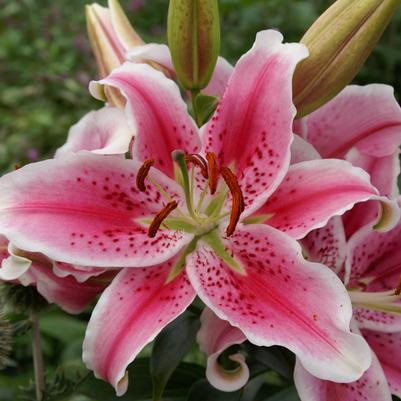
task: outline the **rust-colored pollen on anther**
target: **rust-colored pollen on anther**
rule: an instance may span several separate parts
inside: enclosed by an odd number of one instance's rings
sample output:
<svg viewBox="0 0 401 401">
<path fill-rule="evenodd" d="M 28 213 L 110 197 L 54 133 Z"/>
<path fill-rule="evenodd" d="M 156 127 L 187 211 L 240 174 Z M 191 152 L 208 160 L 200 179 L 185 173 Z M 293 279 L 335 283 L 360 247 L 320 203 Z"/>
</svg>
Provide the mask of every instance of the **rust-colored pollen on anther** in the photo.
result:
<svg viewBox="0 0 401 401">
<path fill-rule="evenodd" d="M 397 296 L 401 295 L 401 277 L 400 275 L 399 282 L 396 288 L 395 287 L 394 295 L 398 295 Z"/>
<path fill-rule="evenodd" d="M 136 179 L 136 183 L 137 187 L 141 192 L 145 192 L 146 191 L 145 180 L 148 174 L 150 169 L 153 165 L 154 163 L 154 159 L 150 159 L 145 161 L 138 171 Z"/>
<path fill-rule="evenodd" d="M 152 238 L 154 238 L 155 237 L 160 226 L 164 220 L 178 205 L 176 201 L 171 201 L 163 207 L 163 209 L 158 212 L 155 216 L 148 229 L 148 236 Z"/>
<path fill-rule="evenodd" d="M 206 179 L 208 178 L 208 170 L 207 163 L 203 157 L 197 154 L 190 154 L 185 156 L 185 160 L 187 163 L 191 163 L 199 167 L 201 171 L 202 176 Z"/>
<path fill-rule="evenodd" d="M 212 152 L 207 152 L 206 157 L 208 164 L 208 168 L 209 184 L 210 192 L 212 195 L 216 192 L 217 188 L 218 181 L 219 175 L 219 171 L 217 163 L 216 155 Z"/>
<path fill-rule="evenodd" d="M 241 189 L 239 185 L 236 177 L 232 171 L 227 167 L 221 167 L 221 174 L 229 189 L 231 193 L 232 197 L 232 207 L 230 215 L 230 220 L 228 225 L 226 231 L 227 236 L 231 236 L 234 232 L 240 216 L 244 210 L 245 206 L 243 195 Z"/>
</svg>

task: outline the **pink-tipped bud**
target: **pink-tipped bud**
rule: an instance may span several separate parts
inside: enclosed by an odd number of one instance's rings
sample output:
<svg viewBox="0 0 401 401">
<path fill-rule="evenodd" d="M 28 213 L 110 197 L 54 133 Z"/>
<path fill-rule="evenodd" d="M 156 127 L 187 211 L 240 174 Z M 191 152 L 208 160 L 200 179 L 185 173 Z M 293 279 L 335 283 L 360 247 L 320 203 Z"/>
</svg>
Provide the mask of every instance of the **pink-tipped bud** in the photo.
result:
<svg viewBox="0 0 401 401">
<path fill-rule="evenodd" d="M 112 70 L 122 64 L 125 60 L 125 55 L 127 51 L 133 47 L 143 44 L 142 40 L 130 24 L 127 17 L 119 4 L 118 0 L 109 0 L 108 4 L 108 8 L 103 7 L 96 3 L 86 6 L 86 16 L 88 33 L 91 45 L 96 58 L 100 78 L 104 78 L 109 75 Z M 109 103 L 121 107 L 126 103 L 120 93 L 112 88 L 107 88 L 105 95 Z"/>
</svg>

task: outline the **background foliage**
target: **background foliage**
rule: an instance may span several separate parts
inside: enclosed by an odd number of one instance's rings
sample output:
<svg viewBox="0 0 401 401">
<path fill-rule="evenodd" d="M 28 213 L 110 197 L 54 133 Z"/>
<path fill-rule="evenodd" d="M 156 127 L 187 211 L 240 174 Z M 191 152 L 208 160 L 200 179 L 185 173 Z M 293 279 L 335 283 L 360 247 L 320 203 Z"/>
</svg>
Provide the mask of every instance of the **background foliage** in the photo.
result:
<svg viewBox="0 0 401 401">
<path fill-rule="evenodd" d="M 12 169 L 17 162 L 23 164 L 50 156 L 65 140 L 69 127 L 89 110 L 100 107 L 90 96 L 86 90 L 89 80 L 95 78 L 95 65 L 86 36 L 84 9 L 87 0 L 0 0 L 0 172 Z M 112 389 L 88 374 L 80 362 L 82 340 L 89 312 L 76 317 L 68 316 L 55 307 L 51 307 L 42 312 L 41 326 L 50 400 L 97 401 L 115 400 Z M 252 45 L 256 31 L 270 27 L 278 28 L 284 34 L 287 41 L 298 41 L 309 25 L 331 2 L 326 0 L 220 0 L 222 25 L 222 54 L 233 62 Z M 240 401 L 298 401 L 297 397 L 285 372 L 291 369 L 290 357 L 280 350 L 262 350 L 260 354 L 248 348 L 249 355 L 253 356 L 253 372 L 264 371 L 263 381 L 270 383 L 269 387 L 261 385 L 260 379 L 255 378 L 244 391 L 230 394 L 219 393 L 210 388 L 203 379 L 203 370 L 198 367 L 205 361 L 195 350 L 190 351 L 167 386 L 165 400 Z M 29 328 L 26 324 L 24 315 L 9 314 L 13 327 L 13 351 L 7 368 L 0 372 L 0 401 L 27 399 L 34 399 L 31 385 L 32 369 Z M 395 86 L 397 95 L 401 95 L 401 51 L 401 14 L 400 10 L 356 81 L 360 83 L 382 82 Z M 165 23 L 168 0 L 121 0 L 134 26 L 146 41 L 165 42 Z M 132 383 L 129 394 L 123 400 L 151 400 L 150 350 L 146 349 L 132 368 Z M 265 364 L 273 358 L 275 365 Z M 277 375 L 271 369 L 283 373 Z"/>
</svg>

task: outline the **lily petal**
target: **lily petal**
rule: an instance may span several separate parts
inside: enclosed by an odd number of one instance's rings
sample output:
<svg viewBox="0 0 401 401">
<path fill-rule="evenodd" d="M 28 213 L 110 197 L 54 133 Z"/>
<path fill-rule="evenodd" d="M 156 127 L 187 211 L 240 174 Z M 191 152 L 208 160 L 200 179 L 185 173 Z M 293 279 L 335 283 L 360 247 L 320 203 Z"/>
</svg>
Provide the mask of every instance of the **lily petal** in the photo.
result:
<svg viewBox="0 0 401 401">
<path fill-rule="evenodd" d="M 81 150 L 88 150 L 94 153 L 109 155 L 125 154 L 129 149 L 129 145 L 133 136 L 133 132 L 128 127 L 124 113 L 121 109 L 110 107 L 105 107 L 97 111 L 92 111 L 87 114 L 76 124 L 70 128 L 67 141 L 64 145 L 57 150 L 55 157 L 59 157 L 72 152 L 75 153 Z"/>
<path fill-rule="evenodd" d="M 5 259 L 6 259 L 10 256 L 8 250 L 8 246 L 9 242 L 7 238 L 1 235 L 0 236 L 0 265 L 1 267 L 1 262 Z"/>
<path fill-rule="evenodd" d="M 140 192 L 135 186 L 135 176 L 140 166 L 138 162 L 131 160 L 125 160 L 119 157 L 95 155 L 88 152 L 36 163 L 24 167 L 0 178 L 0 232 L 19 248 L 33 252 L 40 252 L 55 260 L 85 266 L 107 267 L 144 266 L 162 262 L 170 258 L 192 239 L 192 235 L 169 230 L 159 231 L 155 238 L 148 238 L 146 227 L 135 220 L 141 217 L 152 217 L 159 211 L 163 202 L 160 192 L 153 184 L 148 184 L 146 192 Z M 182 195 L 181 188 L 174 182 L 153 168 L 149 174 L 174 198 L 179 202 Z"/>
<path fill-rule="evenodd" d="M 379 157 L 370 156 L 365 153 L 359 151 L 355 148 L 352 148 L 345 157 L 349 161 L 355 166 L 362 168 L 364 170 L 370 175 L 372 184 L 378 189 L 380 194 L 388 197 L 392 199 L 396 198 L 399 194 L 399 191 L 397 183 L 397 178 L 400 173 L 399 152 L 398 147 L 395 152 L 387 156 Z"/>
<path fill-rule="evenodd" d="M 362 329 L 368 329 L 375 330 L 381 332 L 396 332 L 401 331 L 401 317 L 399 314 L 395 314 L 378 311 L 366 308 L 354 307 L 354 318 L 358 325 Z"/>
<path fill-rule="evenodd" d="M 2 237 L 3 260 L 2 267 L 0 269 L 0 280 L 11 281 L 26 286 L 35 286 L 40 294 L 50 303 L 55 303 L 69 313 L 81 313 L 86 307 L 107 285 L 107 281 L 102 280 L 92 281 L 82 284 L 71 277 L 64 279 L 57 277 L 52 270 L 52 261 L 43 255 L 21 251 L 8 243 L 8 252 L 4 247 L 5 242 L 9 241 Z"/>
<path fill-rule="evenodd" d="M 118 396 L 124 394 L 128 386 L 128 377 L 126 368 L 135 358 L 145 345 L 152 341 L 165 326 L 183 312 L 196 296 L 184 272 L 167 285 L 166 280 L 175 258 L 163 264 L 141 269 L 123 269 L 102 295 L 95 308 L 87 328 L 86 335 L 83 346 L 83 359 L 86 366 L 94 372 L 97 377 L 107 381 L 113 385 Z"/>
<path fill-rule="evenodd" d="M 342 214 L 353 207 L 355 203 L 377 198 L 378 192 L 370 183 L 368 174 L 361 169 L 353 167 L 350 163 L 340 160 L 329 160 L 317 160 L 298 163 L 291 166 L 285 178 L 276 191 L 256 214 L 265 214 L 270 216 L 266 223 L 283 231 L 297 239 L 303 238 L 311 230 L 325 226 L 329 219 L 333 216 Z M 388 224 L 394 225 L 394 221 Z"/>
<path fill-rule="evenodd" d="M 321 159 L 320 155 L 317 151 L 313 146 L 298 135 L 294 134 L 294 139 L 291 145 L 291 160 L 290 164 L 294 164 L 306 161 Z"/>
<path fill-rule="evenodd" d="M 345 157 L 349 161 L 354 165 L 363 169 L 370 175 L 372 184 L 378 189 L 381 195 L 389 197 L 391 199 L 396 199 L 399 194 L 397 182 L 397 178 L 400 172 L 399 154 L 398 150 L 389 156 L 379 157 L 370 156 L 357 150 L 356 148 L 352 148 Z M 347 239 L 362 227 L 368 224 L 372 225 L 377 218 L 380 206 L 377 202 L 369 201 L 357 205 L 351 210 L 344 214 L 343 218 Z"/>
<path fill-rule="evenodd" d="M 333 216 L 323 228 L 317 229 L 312 231 L 303 239 L 301 241 L 303 248 L 306 252 L 308 260 L 321 263 L 331 268 L 334 272 L 339 273 L 344 264 L 346 256 L 346 247 L 347 247 L 344 229 L 341 217 L 337 216 Z"/>
<path fill-rule="evenodd" d="M 373 350 L 375 351 L 383 369 L 390 387 L 392 394 L 401 397 L 401 368 L 399 364 L 401 345 L 401 333 L 382 333 L 366 330 L 361 330 L 364 336 Z"/>
<path fill-rule="evenodd" d="M 378 84 L 363 86 L 352 85 L 347 87 L 337 96 L 332 100 L 307 117 L 307 131 L 306 138 L 319 152 L 324 158 L 342 158 L 353 146 L 357 146 L 359 150 L 374 156 L 382 157 L 394 153 L 401 143 L 401 109 L 394 96 L 394 90 L 390 86 Z"/>
<path fill-rule="evenodd" d="M 163 74 L 146 64 L 128 62 L 113 70 L 108 77 L 98 82 L 97 84 L 106 85 L 119 89 L 127 101 L 125 109 L 129 126 L 136 135 L 132 152 L 133 157 L 141 161 L 154 158 L 156 167 L 170 177 L 174 177 L 174 172 L 171 152 L 177 149 L 181 149 L 188 153 L 197 153 L 200 148 L 200 144 L 195 123 L 188 113 L 186 104 L 182 99 L 177 85 Z M 96 96 L 95 88 L 96 84 L 91 82 L 92 95 Z"/>
<path fill-rule="evenodd" d="M 32 261 L 24 256 L 17 254 L 14 246 L 10 242 L 5 249 L 3 247 L 0 272 L 0 280 L 9 281 L 13 281 L 19 278 L 31 267 Z M 3 244 L 4 244 L 4 239 L 2 240 Z"/>
<path fill-rule="evenodd" d="M 39 293 L 50 303 L 54 303 L 58 305 L 64 310 L 69 313 L 74 314 L 80 313 L 94 300 L 97 295 L 103 291 L 107 284 L 99 280 L 89 280 L 84 283 L 79 283 L 72 277 L 61 278 L 55 275 L 51 268 L 51 264 L 46 265 L 34 261 L 28 272 L 18 279 L 24 285 L 35 285 Z"/>
<path fill-rule="evenodd" d="M 205 307 L 201 315 L 200 322 L 201 320 L 201 327 L 197 335 L 197 340 L 201 351 L 209 355 L 217 352 L 220 353 L 232 345 L 236 344 L 240 344 L 246 340 L 245 335 L 236 327 L 231 326 L 228 321 L 220 319 L 210 308 Z"/>
<path fill-rule="evenodd" d="M 150 63 L 155 62 L 167 69 L 172 76 L 175 76 L 174 66 L 173 65 L 170 52 L 168 46 L 163 44 L 150 43 L 142 46 L 138 46 L 130 50 L 127 55 L 128 60 L 136 62 L 145 62 Z M 207 87 L 202 90 L 202 93 L 212 96 L 220 97 L 224 94 L 229 78 L 232 74 L 233 68 L 229 62 L 222 57 L 218 57 L 214 72 Z"/>
<path fill-rule="evenodd" d="M 302 256 L 299 244 L 285 234 L 271 227 L 257 224 L 238 228 L 226 243 L 228 253 L 244 265 L 245 275 L 239 274 L 224 263 L 205 245 L 199 245 L 197 250 L 187 258 L 187 270 L 190 281 L 205 304 L 215 312 L 217 316 L 240 329 L 253 344 L 263 346 L 280 345 L 288 348 L 296 354 L 310 373 L 323 379 L 347 382 L 357 380 L 371 363 L 368 345 L 360 336 L 353 334 L 349 331 L 352 309 L 348 295 L 340 280 L 332 271 L 322 265 L 306 261 Z"/>
<path fill-rule="evenodd" d="M 235 344 L 240 344 L 246 340 L 245 335 L 237 328 L 230 325 L 229 322 L 222 320 L 209 308 L 205 307 L 201 315 L 201 327 L 197 335 L 197 341 L 200 347 L 201 351 L 205 352 L 208 356 L 206 372 L 206 376 L 209 382 L 216 388 L 222 391 L 229 392 L 238 390 L 246 384 L 249 378 L 249 370 L 245 360 L 244 356 L 239 353 L 228 355 L 230 359 L 238 363 L 238 367 L 232 371 L 227 371 L 220 365 L 218 360 L 220 356 L 226 349 Z"/>
<path fill-rule="evenodd" d="M 250 375 L 249 369 L 243 354 L 239 353 L 235 353 L 227 357 L 238 365 L 233 371 L 228 371 L 222 368 L 219 363 L 218 360 L 220 353 L 215 353 L 208 356 L 206 371 L 206 377 L 211 385 L 220 391 L 229 392 L 233 392 L 238 390 L 245 386 L 249 379 Z"/>
<path fill-rule="evenodd" d="M 383 370 L 376 356 L 372 352 L 372 363 L 370 367 L 359 380 L 351 383 L 338 383 L 321 380 L 311 375 L 307 370 L 303 368 L 301 363 L 297 360 L 294 373 L 295 384 L 301 401 L 391 401 L 392 399 L 390 390 Z"/>
<path fill-rule="evenodd" d="M 55 261 L 53 264 L 53 273 L 60 278 L 64 278 L 70 276 L 74 277 L 76 281 L 81 283 L 86 281 L 92 277 L 96 277 L 112 269 L 101 268 L 95 267 L 87 267 L 77 266 L 63 262 L 59 262 Z"/>
<path fill-rule="evenodd" d="M 361 279 L 368 282 L 367 291 L 385 291 L 395 289 L 398 285 L 401 274 L 401 222 L 399 222 L 395 228 L 388 232 L 384 233 L 380 233 L 367 226 L 360 229 L 349 239 L 348 244 L 346 268 L 351 286 L 356 283 Z"/>
<path fill-rule="evenodd" d="M 290 146 L 292 139 L 292 127 L 295 110 L 292 101 L 292 76 L 297 63 L 308 55 L 307 49 L 299 44 L 282 44 L 283 37 L 279 32 L 271 30 L 258 32 L 253 48 L 239 60 L 231 76 L 225 93 L 213 117 L 202 129 L 202 136 L 205 152 L 215 152 L 221 165 L 232 167 L 236 173 L 245 198 L 245 216 L 261 206 L 278 185 L 286 173 L 290 159 Z"/>
</svg>

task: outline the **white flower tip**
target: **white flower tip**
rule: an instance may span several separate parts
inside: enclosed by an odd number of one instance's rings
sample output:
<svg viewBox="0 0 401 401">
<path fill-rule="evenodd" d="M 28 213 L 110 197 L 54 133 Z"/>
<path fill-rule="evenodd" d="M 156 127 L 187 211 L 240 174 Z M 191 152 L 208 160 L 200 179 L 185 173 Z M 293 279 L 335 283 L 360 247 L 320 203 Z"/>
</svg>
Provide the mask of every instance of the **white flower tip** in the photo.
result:
<svg viewBox="0 0 401 401">
<path fill-rule="evenodd" d="M 377 231 L 381 232 L 385 232 L 389 231 L 394 228 L 397 224 L 400 218 L 400 209 L 397 202 L 389 200 L 384 197 L 379 197 L 380 203 L 380 214 L 378 220 L 373 228 Z"/>
<path fill-rule="evenodd" d="M 95 99 L 103 101 L 107 101 L 106 96 L 104 89 L 104 85 L 101 84 L 97 81 L 90 81 L 89 86 L 89 91 L 90 93 Z"/>
<path fill-rule="evenodd" d="M 129 379 L 128 375 L 128 371 L 125 371 L 124 376 L 118 381 L 116 387 L 115 385 L 116 394 L 117 396 L 121 396 L 125 394 L 128 388 Z"/>
<path fill-rule="evenodd" d="M 242 354 L 237 353 L 229 356 L 231 360 L 238 363 L 240 365 L 235 369 L 230 371 L 223 368 L 218 362 L 219 353 L 211 354 L 208 359 L 206 372 L 206 376 L 210 384 L 218 390 L 226 392 L 233 392 L 242 388 L 249 380 L 249 369 L 246 363 L 245 358 Z"/>
<path fill-rule="evenodd" d="M 12 281 L 17 279 L 21 277 L 30 267 L 32 263 L 32 261 L 24 257 L 18 255 L 16 252 L 18 252 L 18 249 L 14 247 L 10 242 L 8 248 L 8 252 L 10 256 L 2 261 L 0 271 L 0 280 L 8 281 Z"/>
</svg>

